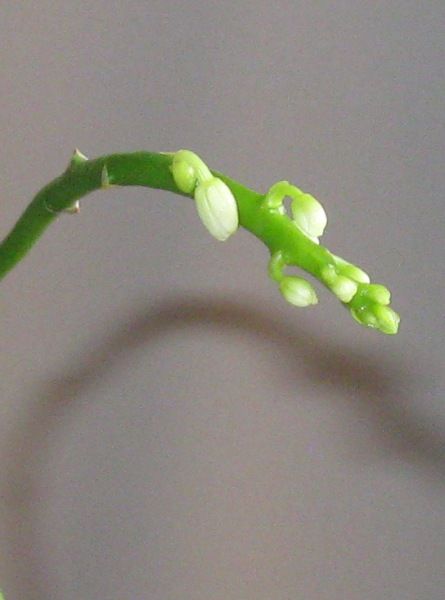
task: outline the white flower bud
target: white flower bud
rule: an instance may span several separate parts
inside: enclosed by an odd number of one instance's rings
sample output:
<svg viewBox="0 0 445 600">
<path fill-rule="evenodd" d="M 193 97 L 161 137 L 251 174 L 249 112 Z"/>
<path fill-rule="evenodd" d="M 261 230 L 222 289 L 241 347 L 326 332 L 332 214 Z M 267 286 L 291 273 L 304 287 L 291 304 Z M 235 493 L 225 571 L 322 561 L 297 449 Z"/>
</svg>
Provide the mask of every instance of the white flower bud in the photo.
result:
<svg viewBox="0 0 445 600">
<path fill-rule="evenodd" d="M 292 304 L 299 307 L 305 307 L 311 305 L 317 304 L 318 300 L 314 289 L 311 284 L 302 278 L 291 276 L 286 276 L 279 282 L 279 287 L 282 294 L 287 301 Z"/>
<path fill-rule="evenodd" d="M 307 235 L 312 238 L 319 238 L 323 233 L 327 223 L 327 216 L 322 206 L 312 195 L 303 193 L 299 196 L 294 198 L 291 204 L 291 209 L 294 221 L 301 230 Z"/>
<path fill-rule="evenodd" d="M 213 236 L 220 241 L 224 241 L 237 230 L 239 222 L 238 213 L 238 208 L 234 197 L 230 189 L 220 178 L 212 177 L 200 183 L 199 183 L 195 190 L 195 198 L 197 211 L 204 225 Z"/>
</svg>

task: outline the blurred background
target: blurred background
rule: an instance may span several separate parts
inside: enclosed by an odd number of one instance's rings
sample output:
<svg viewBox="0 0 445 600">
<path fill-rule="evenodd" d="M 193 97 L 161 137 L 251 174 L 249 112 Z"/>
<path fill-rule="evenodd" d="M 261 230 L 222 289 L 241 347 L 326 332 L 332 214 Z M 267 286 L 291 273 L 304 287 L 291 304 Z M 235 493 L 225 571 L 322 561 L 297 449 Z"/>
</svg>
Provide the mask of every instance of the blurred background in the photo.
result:
<svg viewBox="0 0 445 600">
<path fill-rule="evenodd" d="M 260 191 L 285 178 L 317 197 L 326 207 L 330 223 L 323 242 L 333 251 L 358 264 L 393 291 L 393 306 L 402 316 L 400 334 L 391 338 L 359 327 L 325 289 L 316 308 L 298 310 L 285 303 L 266 274 L 268 251 L 244 230 L 222 245 L 206 234 L 190 201 L 169 193 L 138 188 L 107 190 L 84 199 L 79 216 L 62 216 L 1 286 L 0 355 L 0 583 L 8 600 L 67 600 L 97 598 L 112 600 L 294 600 L 395 600 L 442 599 L 445 582 L 444 223 L 444 2 L 438 1 L 191 1 L 157 0 L 66 2 L 3 2 L 0 23 L 1 234 L 5 235 L 38 189 L 63 171 L 75 146 L 90 157 L 117 151 L 193 149 L 213 167 Z"/>
</svg>

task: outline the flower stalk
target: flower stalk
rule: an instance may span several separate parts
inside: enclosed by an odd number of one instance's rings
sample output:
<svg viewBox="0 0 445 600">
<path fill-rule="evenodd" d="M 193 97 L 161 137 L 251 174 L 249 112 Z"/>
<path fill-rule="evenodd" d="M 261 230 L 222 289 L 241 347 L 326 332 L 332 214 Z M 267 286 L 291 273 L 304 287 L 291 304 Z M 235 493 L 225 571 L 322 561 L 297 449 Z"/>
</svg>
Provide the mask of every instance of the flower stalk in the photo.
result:
<svg viewBox="0 0 445 600">
<path fill-rule="evenodd" d="M 317 279 L 337 296 L 356 321 L 365 326 L 389 334 L 397 333 L 399 317 L 389 306 L 390 294 L 386 287 L 380 284 L 371 284 L 368 275 L 359 267 L 333 254 L 318 241 L 326 226 L 326 213 L 318 200 L 287 182 L 278 182 L 265 194 L 261 194 L 211 169 L 193 152 L 186 150 L 170 153 L 139 152 L 109 155 L 90 160 L 76 149 L 65 172 L 39 191 L 0 246 L 0 279 L 25 257 L 50 224 L 63 212 L 78 212 L 80 199 L 91 192 L 115 186 L 139 186 L 170 191 L 193 199 L 202 222 L 213 236 L 224 242 L 240 225 L 261 240 L 270 250 L 269 273 L 286 299 L 297 306 L 308 306 L 317 303 L 317 297 L 310 283 L 299 277 L 284 274 L 285 267 L 299 267 Z M 291 198 L 291 216 L 287 215 L 283 201 L 287 196 Z"/>
</svg>

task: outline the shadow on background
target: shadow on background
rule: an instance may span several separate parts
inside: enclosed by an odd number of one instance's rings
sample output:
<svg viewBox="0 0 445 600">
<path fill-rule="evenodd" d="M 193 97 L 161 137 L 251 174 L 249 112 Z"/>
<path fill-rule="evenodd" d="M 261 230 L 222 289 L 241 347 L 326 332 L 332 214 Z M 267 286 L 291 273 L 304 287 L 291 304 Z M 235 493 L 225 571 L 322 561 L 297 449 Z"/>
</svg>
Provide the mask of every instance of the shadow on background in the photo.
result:
<svg viewBox="0 0 445 600">
<path fill-rule="evenodd" d="M 143 309 L 119 324 L 93 347 L 68 361 L 66 369 L 55 379 L 44 383 L 37 392 L 34 405 L 11 441 L 7 481 L 6 506 L 11 580 L 24 600 L 47 600 L 53 596 L 45 581 L 44 568 L 39 557 L 39 543 L 34 531 L 33 504 L 39 495 L 38 468 L 51 451 L 51 432 L 62 427 L 71 413 L 80 407 L 90 386 L 102 378 L 133 351 L 150 344 L 170 331 L 207 326 L 215 330 L 240 331 L 264 344 L 273 344 L 280 370 L 284 369 L 289 380 L 301 381 L 301 367 L 314 386 L 333 388 L 352 398 L 355 408 L 365 413 L 385 456 L 403 461 L 420 463 L 423 470 L 441 482 L 445 481 L 445 435 L 407 407 L 409 398 L 425 393 L 395 359 L 391 364 L 379 362 L 366 354 L 358 355 L 355 349 L 341 347 L 308 331 L 248 304 L 231 300 L 188 296 L 163 300 L 157 308 Z"/>
</svg>

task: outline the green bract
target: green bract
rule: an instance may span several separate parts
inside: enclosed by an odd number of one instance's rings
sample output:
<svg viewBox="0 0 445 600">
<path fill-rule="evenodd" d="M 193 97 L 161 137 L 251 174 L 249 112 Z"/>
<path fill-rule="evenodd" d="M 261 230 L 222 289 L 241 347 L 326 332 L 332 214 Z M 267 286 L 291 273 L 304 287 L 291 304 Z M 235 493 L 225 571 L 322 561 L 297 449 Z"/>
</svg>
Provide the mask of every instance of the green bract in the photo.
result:
<svg viewBox="0 0 445 600">
<path fill-rule="evenodd" d="M 270 251 L 269 273 L 286 299 L 296 306 L 308 306 L 318 301 L 312 285 L 300 277 L 285 274 L 286 267 L 299 267 L 317 279 L 334 294 L 360 324 L 392 335 L 398 331 L 399 317 L 389 306 L 390 292 L 384 285 L 371 283 L 368 274 L 356 265 L 333 254 L 319 242 L 327 221 L 323 207 L 314 197 L 284 180 L 274 184 L 266 194 L 256 192 L 218 172 L 209 169 L 199 156 L 188 150 L 181 150 L 175 153 L 162 153 L 140 152 L 109 155 L 90 160 L 76 149 L 66 170 L 38 193 L 0 246 L 0 278 L 12 269 L 26 254 L 53 220 L 64 212 L 78 212 L 78 199 L 93 191 L 110 187 L 133 185 L 166 190 L 194 199 L 199 216 L 206 227 L 218 240 L 225 240 L 236 231 L 239 224 L 262 241 Z M 291 199 L 291 216 L 287 215 L 284 201 L 287 196 Z"/>
</svg>

